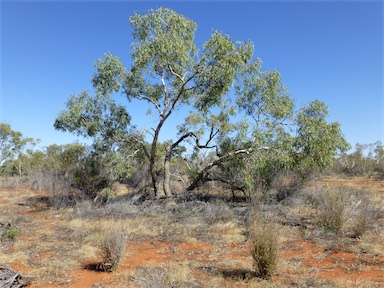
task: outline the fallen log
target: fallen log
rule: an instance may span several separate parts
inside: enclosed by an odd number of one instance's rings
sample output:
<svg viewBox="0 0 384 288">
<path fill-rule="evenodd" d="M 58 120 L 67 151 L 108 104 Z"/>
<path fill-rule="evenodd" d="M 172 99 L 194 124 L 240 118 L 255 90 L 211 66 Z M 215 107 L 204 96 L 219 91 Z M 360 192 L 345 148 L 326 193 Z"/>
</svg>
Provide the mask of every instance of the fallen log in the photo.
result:
<svg viewBox="0 0 384 288">
<path fill-rule="evenodd" d="M 0 262 L 0 288 L 19 288 L 24 287 L 29 285 L 30 281 L 30 279 L 21 275 L 21 274 L 14 270 L 10 267 L 4 263 Z"/>
</svg>

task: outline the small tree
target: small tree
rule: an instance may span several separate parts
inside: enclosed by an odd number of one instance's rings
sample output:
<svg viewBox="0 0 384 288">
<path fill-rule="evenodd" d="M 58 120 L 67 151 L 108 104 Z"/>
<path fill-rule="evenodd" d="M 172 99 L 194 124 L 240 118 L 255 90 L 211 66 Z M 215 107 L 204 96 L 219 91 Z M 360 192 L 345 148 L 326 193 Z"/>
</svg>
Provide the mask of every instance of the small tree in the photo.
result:
<svg viewBox="0 0 384 288">
<path fill-rule="evenodd" d="M 33 138 L 24 138 L 22 133 L 13 130 L 9 124 L 4 123 L 0 123 L 0 167 L 2 167 L 5 161 L 13 159 L 16 156 L 24 149 L 28 143 L 33 143 Z"/>
<path fill-rule="evenodd" d="M 334 168 L 337 172 L 341 172 L 346 173 L 352 175 L 371 175 L 375 173 L 379 173 L 379 176 L 384 176 L 384 147 L 380 141 L 369 144 L 361 144 L 357 143 L 354 151 L 348 154 L 346 153 L 341 154 L 337 159 L 336 164 Z"/>
</svg>

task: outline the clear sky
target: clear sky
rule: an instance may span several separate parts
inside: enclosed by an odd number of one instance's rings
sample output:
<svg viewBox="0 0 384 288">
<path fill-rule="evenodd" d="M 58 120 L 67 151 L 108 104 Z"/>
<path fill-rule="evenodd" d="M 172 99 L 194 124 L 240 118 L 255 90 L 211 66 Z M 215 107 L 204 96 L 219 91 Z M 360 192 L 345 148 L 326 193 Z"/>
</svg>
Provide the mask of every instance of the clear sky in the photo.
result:
<svg viewBox="0 0 384 288">
<path fill-rule="evenodd" d="M 133 39 L 129 18 L 134 12 L 145 13 L 151 8 L 168 7 L 195 21 L 198 25 L 196 40 L 199 46 L 216 30 L 229 34 L 232 40 L 252 40 L 255 44 L 255 55 L 261 58 L 266 69 L 278 69 L 281 73 L 283 81 L 298 107 L 314 99 L 321 100 L 329 106 L 330 114 L 329 120 L 340 122 L 344 134 L 350 143 L 371 143 L 379 140 L 384 141 L 383 45 L 383 1 L 271 1 L 267 2 L 255 1 L 178 1 L 128 1 L 106 2 L 72 1 L 63 2 L 43 1 L 1 1 L 1 60 L 0 122 L 6 122 L 26 136 L 41 139 L 43 145 L 72 143 L 75 137 L 69 133 L 55 131 L 53 125 L 55 117 L 63 109 L 69 96 L 91 88 L 90 80 L 94 71 L 94 61 L 108 52 L 117 55 L 128 68 L 130 64 L 130 50 Z M 152 126 L 146 115 L 147 107 L 133 103 L 128 108 L 134 123 L 144 126 Z M 170 138 L 166 132 L 161 139 Z M 176 115 L 174 120 L 184 115 Z"/>
</svg>

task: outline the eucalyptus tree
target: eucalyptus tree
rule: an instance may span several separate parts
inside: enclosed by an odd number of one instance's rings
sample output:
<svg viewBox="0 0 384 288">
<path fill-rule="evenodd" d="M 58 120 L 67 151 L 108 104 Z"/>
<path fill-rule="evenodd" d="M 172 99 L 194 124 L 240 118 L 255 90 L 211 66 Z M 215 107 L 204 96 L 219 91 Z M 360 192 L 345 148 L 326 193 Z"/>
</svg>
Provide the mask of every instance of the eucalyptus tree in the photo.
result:
<svg viewBox="0 0 384 288">
<path fill-rule="evenodd" d="M 22 132 L 14 131 L 9 124 L 4 123 L 0 123 L 0 166 L 7 160 L 13 159 L 13 157 L 17 156 L 19 152 L 21 152 L 29 143 L 33 144 L 34 142 L 32 138 L 27 138 L 23 137 Z"/>
<path fill-rule="evenodd" d="M 59 114 L 55 122 L 55 128 L 97 139 L 102 142 L 123 143 L 141 149 L 148 160 L 154 193 L 159 196 L 159 182 L 156 166 L 158 159 L 159 136 L 165 124 L 173 113 L 183 107 L 189 108 L 191 112 L 187 115 L 184 122 L 178 126 L 179 133 L 165 145 L 163 185 L 164 191 L 167 196 L 171 195 L 169 184 L 170 175 L 169 164 L 172 157 L 183 141 L 189 141 L 197 154 L 207 150 L 214 154 L 211 160 L 199 168 L 185 192 L 191 191 L 203 183 L 212 168 L 244 155 L 278 155 L 286 153 L 286 162 L 292 162 L 298 152 L 313 158 L 321 165 L 328 165 L 329 158 L 346 145 L 337 123 L 326 124 L 322 103 L 316 102 L 299 111 L 294 111 L 294 104 L 281 83 L 278 71 L 263 71 L 260 60 L 254 58 L 253 42 L 233 42 L 229 36 L 215 31 L 199 51 L 194 39 L 197 26 L 195 22 L 167 8 L 160 8 L 143 15 L 135 13 L 130 19 L 135 41 L 131 52 L 132 62 L 130 69 L 125 68 L 117 57 L 107 54 L 96 62 L 96 72 L 91 82 L 97 93 L 91 97 L 87 91 L 71 97 L 67 103 L 67 109 Z M 129 107 L 117 103 L 113 98 L 119 92 L 129 101 L 134 99 L 146 102 L 156 114 L 157 123 L 149 130 L 138 132 L 130 122 Z M 315 133 L 324 133 L 336 141 L 330 143 Z M 150 148 L 146 144 L 146 137 L 150 137 Z"/>
</svg>

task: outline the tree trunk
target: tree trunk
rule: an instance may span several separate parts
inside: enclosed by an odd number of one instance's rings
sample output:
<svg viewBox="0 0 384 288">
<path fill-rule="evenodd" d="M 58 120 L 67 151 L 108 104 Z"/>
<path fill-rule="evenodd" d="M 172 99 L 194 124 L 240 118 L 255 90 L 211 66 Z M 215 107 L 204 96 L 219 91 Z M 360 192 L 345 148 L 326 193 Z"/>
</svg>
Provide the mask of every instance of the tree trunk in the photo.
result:
<svg viewBox="0 0 384 288">
<path fill-rule="evenodd" d="M 159 123 L 156 129 L 151 147 L 150 159 L 150 163 L 149 168 L 152 181 L 152 186 L 154 190 L 155 197 L 159 198 L 163 195 L 160 195 L 159 190 L 157 184 L 158 184 L 158 180 L 155 167 L 156 166 L 157 146 L 159 133 L 163 124 L 164 124 L 165 119 L 163 118 Z"/>
<path fill-rule="evenodd" d="M 171 197 L 172 195 L 172 193 L 170 189 L 170 164 L 171 152 L 173 151 L 167 151 L 164 162 L 164 181 L 163 186 L 166 197 Z"/>
<path fill-rule="evenodd" d="M 150 160 L 150 164 L 149 168 L 152 182 L 152 186 L 154 193 L 154 194 L 157 198 L 158 194 L 157 183 L 157 177 L 155 169 L 155 159 L 151 157 Z"/>
</svg>

